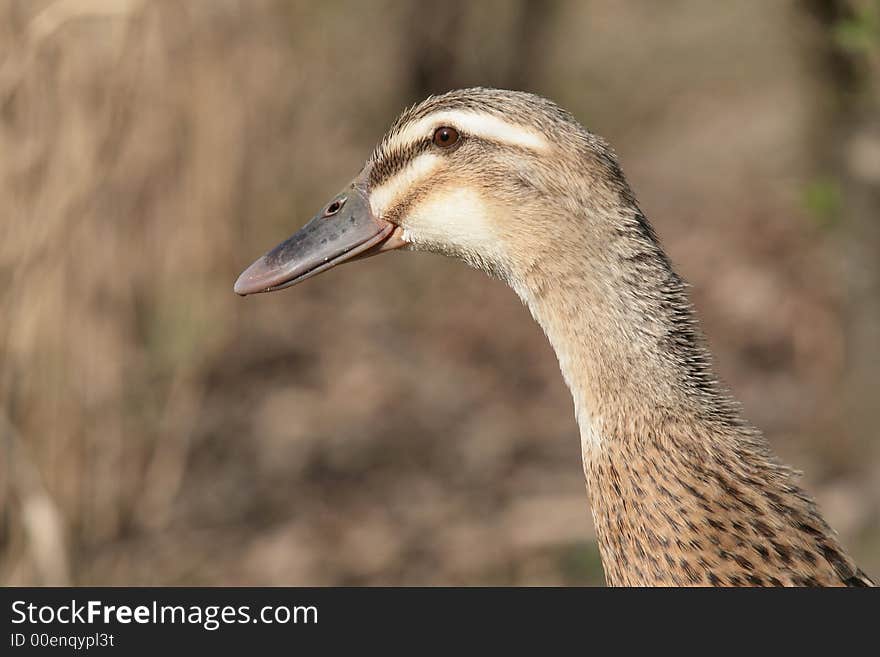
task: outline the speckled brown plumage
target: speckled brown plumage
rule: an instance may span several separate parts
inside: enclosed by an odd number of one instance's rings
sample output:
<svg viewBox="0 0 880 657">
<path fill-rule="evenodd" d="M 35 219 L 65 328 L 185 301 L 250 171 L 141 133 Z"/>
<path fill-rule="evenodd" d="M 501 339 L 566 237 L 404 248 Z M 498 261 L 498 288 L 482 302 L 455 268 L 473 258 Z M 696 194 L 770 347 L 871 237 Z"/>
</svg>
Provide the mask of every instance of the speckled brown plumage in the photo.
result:
<svg viewBox="0 0 880 657">
<path fill-rule="evenodd" d="M 620 436 L 588 461 L 585 468 L 599 543 L 609 585 L 837 586 L 864 586 L 870 583 L 847 556 L 809 498 L 793 481 L 791 473 L 763 452 L 761 446 L 738 447 L 735 437 L 709 451 L 702 446 L 706 436 L 695 436 L 671 426 L 660 435 Z"/>
</svg>

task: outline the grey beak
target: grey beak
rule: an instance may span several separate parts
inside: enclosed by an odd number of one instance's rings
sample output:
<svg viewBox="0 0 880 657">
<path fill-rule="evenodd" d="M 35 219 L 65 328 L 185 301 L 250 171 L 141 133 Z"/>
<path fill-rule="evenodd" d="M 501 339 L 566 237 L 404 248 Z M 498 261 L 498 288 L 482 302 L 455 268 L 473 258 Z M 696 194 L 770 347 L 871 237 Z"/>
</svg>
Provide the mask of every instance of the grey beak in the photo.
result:
<svg viewBox="0 0 880 657">
<path fill-rule="evenodd" d="M 234 291 L 241 296 L 278 290 L 291 286 L 349 260 L 364 257 L 400 246 L 391 238 L 396 226 L 374 216 L 363 188 L 355 183 L 334 198 L 325 208 L 298 231 L 255 262 L 240 275 L 234 286 Z"/>
</svg>

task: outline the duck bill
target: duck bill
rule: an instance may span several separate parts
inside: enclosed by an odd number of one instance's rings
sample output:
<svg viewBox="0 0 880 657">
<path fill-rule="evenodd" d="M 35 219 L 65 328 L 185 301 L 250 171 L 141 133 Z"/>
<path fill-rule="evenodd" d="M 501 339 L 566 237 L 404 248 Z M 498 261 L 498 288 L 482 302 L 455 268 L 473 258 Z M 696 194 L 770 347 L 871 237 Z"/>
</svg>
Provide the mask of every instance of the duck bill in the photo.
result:
<svg viewBox="0 0 880 657">
<path fill-rule="evenodd" d="M 234 286 L 234 291 L 241 296 L 279 290 L 296 284 L 345 262 L 366 257 L 403 246 L 399 230 L 395 225 L 376 217 L 371 211 L 365 191 L 358 185 L 354 184 L 338 195 L 317 215 L 292 236 L 275 247 L 255 262 L 240 275 Z"/>
</svg>

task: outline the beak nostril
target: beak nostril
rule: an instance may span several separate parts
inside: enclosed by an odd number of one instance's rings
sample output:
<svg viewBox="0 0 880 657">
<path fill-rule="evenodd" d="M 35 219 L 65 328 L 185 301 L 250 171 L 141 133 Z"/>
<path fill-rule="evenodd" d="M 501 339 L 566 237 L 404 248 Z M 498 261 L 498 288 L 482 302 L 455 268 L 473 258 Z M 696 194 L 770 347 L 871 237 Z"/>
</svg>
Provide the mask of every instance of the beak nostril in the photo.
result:
<svg viewBox="0 0 880 657">
<path fill-rule="evenodd" d="M 327 217 L 337 214 L 344 204 L 346 199 L 342 198 L 333 201 L 324 211 L 324 216 Z"/>
</svg>

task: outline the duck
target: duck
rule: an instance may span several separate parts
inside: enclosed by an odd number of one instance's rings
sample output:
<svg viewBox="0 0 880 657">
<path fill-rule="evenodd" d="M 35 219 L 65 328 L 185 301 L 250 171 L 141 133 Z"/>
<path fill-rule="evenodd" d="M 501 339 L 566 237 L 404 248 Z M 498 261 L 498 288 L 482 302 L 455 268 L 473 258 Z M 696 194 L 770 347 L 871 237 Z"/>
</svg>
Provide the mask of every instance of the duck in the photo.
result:
<svg viewBox="0 0 880 657">
<path fill-rule="evenodd" d="M 611 586 L 873 586 L 874 582 L 856 565 L 799 481 L 799 474 L 776 458 L 763 434 L 745 419 L 737 402 L 717 378 L 685 288 L 626 180 L 613 149 L 553 101 L 531 93 L 478 87 L 437 94 L 404 110 L 381 139 L 358 175 L 299 230 L 255 261 L 235 282 L 234 291 L 241 296 L 283 290 L 341 264 L 395 250 L 436 253 L 457 259 L 507 283 L 527 307 L 549 340 L 573 399 L 587 493 L 606 581 Z"/>
</svg>

